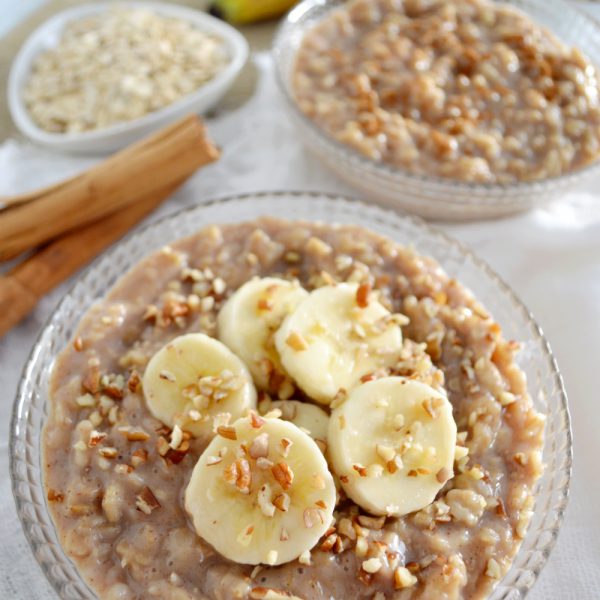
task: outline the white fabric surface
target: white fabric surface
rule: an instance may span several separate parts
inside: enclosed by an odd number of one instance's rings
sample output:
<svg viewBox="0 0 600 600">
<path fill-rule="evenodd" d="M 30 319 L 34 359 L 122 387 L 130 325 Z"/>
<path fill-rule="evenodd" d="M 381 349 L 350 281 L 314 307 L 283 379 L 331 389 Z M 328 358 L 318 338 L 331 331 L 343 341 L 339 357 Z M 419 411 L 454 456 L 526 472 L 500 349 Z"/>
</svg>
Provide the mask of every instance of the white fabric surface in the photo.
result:
<svg viewBox="0 0 600 600">
<path fill-rule="evenodd" d="M 516 217 L 497 221 L 443 226 L 445 230 L 468 244 L 510 283 L 540 321 L 554 349 L 570 396 L 576 454 L 571 500 L 557 546 L 529 598 L 533 599 L 588 600 L 600 598 L 600 480 L 597 462 L 600 451 L 600 413 L 596 369 L 600 369 L 598 346 L 600 333 L 600 179 L 587 189 L 570 194 L 551 206 Z M 285 189 L 308 189 L 351 193 L 302 148 L 276 94 L 269 56 L 261 53 L 252 57 L 260 79 L 253 99 L 239 111 L 210 120 L 210 133 L 225 150 L 221 161 L 201 171 L 151 218 L 214 196 L 246 191 Z M 0 598 L 44 599 L 54 597 L 36 564 L 24 538 L 13 505 L 7 462 L 8 419 L 20 373 L 39 328 L 70 284 L 66 283 L 42 301 L 34 314 L 0 341 L 0 407 L 6 423 L 0 430 Z M 90 164 L 90 159 L 59 156 L 21 142 L 9 141 L 0 147 L 0 195 L 18 192 L 67 176 Z"/>
</svg>

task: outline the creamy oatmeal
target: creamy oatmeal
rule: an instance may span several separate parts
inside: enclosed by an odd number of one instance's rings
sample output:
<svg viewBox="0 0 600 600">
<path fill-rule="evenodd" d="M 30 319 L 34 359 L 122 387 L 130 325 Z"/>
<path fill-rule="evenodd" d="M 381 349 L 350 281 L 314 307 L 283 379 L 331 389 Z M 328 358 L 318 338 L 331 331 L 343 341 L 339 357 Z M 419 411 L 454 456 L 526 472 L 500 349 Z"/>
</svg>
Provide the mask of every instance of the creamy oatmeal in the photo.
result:
<svg viewBox="0 0 600 600">
<path fill-rule="evenodd" d="M 504 338 L 499 325 L 460 283 L 447 277 L 436 262 L 360 227 L 291 222 L 266 218 L 248 223 L 207 228 L 146 258 L 84 316 L 71 346 L 62 351 L 54 368 L 49 419 L 44 432 L 46 486 L 49 504 L 63 547 L 101 599 L 218 599 L 295 597 L 307 600 L 362 598 L 484 598 L 507 570 L 532 517 L 534 484 L 540 474 L 544 419 L 532 407 L 524 375 L 514 360 L 520 344 Z M 230 309 L 243 290 L 265 279 L 286 280 L 276 287 L 268 281 L 256 309 L 274 315 L 283 289 L 288 316 L 264 320 L 274 333 L 260 346 L 272 359 L 257 359 L 238 348 L 227 323 L 247 323 L 247 317 Z M 350 315 L 362 315 L 345 329 L 334 362 L 312 365 L 312 376 L 294 356 L 315 353 L 314 340 L 341 321 L 334 319 L 345 301 Z M 173 394 L 159 390 L 186 377 L 188 363 L 173 361 L 170 351 L 185 357 L 187 351 L 202 352 L 203 361 L 227 361 L 218 376 L 203 377 Z M 284 516 L 290 522 L 268 544 L 252 530 L 229 534 L 245 504 L 254 501 L 262 533 Z M 394 450 L 371 425 L 376 411 L 392 410 L 391 426 L 404 448 Z M 328 389 L 324 378 L 315 400 L 304 389 L 331 373 L 348 388 Z M 217 411 L 224 401 L 245 414 L 255 402 L 259 410 L 237 420 Z M 403 394 L 418 402 L 419 427 L 404 404 L 395 404 Z M 354 347 L 370 351 L 351 364 L 340 360 Z M 380 493 L 394 492 L 394 500 L 380 507 L 377 484 L 391 482 Z M 373 459 L 344 466 L 354 452 L 368 452 Z M 355 426 L 366 434 L 349 446 L 345 434 Z M 302 524 L 289 519 L 310 493 L 311 509 L 301 505 Z M 312 303 L 320 306 L 321 321 L 301 312 Z M 420 506 L 411 505 L 416 494 L 405 494 L 408 485 L 421 494 Z M 256 335 L 239 327 L 239 338 L 256 341 Z M 228 512 L 216 526 L 205 516 Z M 213 502 L 200 502 L 207 489 L 214 490 Z M 394 387 L 389 397 L 381 393 L 382 386 Z M 360 401 L 377 403 L 361 412 Z M 332 297 L 337 311 L 326 312 Z"/>
<path fill-rule="evenodd" d="M 333 11 L 305 35 L 299 50 L 293 76 L 293 92 L 301 110 L 332 137 L 373 159 L 416 173 L 468 181 L 505 183 L 541 179 L 573 171 L 596 160 L 600 155 L 600 111 L 598 71 L 580 51 L 566 46 L 548 31 L 512 7 L 486 0 L 355 0 Z"/>
</svg>

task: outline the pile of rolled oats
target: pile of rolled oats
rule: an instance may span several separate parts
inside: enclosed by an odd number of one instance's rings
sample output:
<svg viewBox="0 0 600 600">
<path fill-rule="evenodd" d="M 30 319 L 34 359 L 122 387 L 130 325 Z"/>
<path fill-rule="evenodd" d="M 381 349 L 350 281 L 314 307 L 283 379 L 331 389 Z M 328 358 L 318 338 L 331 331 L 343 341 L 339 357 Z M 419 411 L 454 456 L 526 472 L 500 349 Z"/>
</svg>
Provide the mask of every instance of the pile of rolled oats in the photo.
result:
<svg viewBox="0 0 600 600">
<path fill-rule="evenodd" d="M 145 9 L 114 9 L 75 21 L 67 25 L 57 46 L 39 55 L 33 65 L 31 76 L 24 89 L 24 101 L 35 123 L 46 131 L 60 133 L 88 131 L 135 119 L 166 106 L 195 90 L 211 79 L 230 62 L 223 40 L 202 31 L 185 21 L 160 15 Z"/>
<path fill-rule="evenodd" d="M 334 10 L 307 33 L 300 46 L 293 75 L 293 93 L 300 109 L 329 135 L 370 158 L 415 173 L 472 182 L 505 183 L 543 179 L 571 172 L 600 159 L 600 77 L 596 66 L 576 48 L 568 47 L 549 31 L 513 7 L 488 0 L 404 0 L 353 0 Z"/>
</svg>

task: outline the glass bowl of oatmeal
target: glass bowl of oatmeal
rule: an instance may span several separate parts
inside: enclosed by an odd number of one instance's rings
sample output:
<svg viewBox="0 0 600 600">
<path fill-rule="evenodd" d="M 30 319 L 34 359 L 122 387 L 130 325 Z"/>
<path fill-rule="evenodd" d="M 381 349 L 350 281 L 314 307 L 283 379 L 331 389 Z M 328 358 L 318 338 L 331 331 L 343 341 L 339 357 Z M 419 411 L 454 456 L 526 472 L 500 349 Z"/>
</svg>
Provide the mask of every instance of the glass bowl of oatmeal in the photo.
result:
<svg viewBox="0 0 600 600">
<path fill-rule="evenodd" d="M 137 595 L 167 598 L 213 597 L 216 593 L 240 591 L 242 598 L 263 598 L 268 588 L 281 589 L 284 580 L 296 582 L 290 592 L 308 600 L 315 580 L 331 587 L 333 597 L 393 597 L 394 587 L 441 593 L 498 599 L 525 597 L 546 562 L 558 534 L 567 500 L 572 457 L 569 413 L 561 376 L 547 341 L 529 311 L 502 280 L 467 248 L 418 220 L 352 199 L 316 193 L 283 192 L 244 195 L 218 200 L 171 215 L 129 237 L 93 265 L 67 294 L 38 338 L 25 369 L 12 414 L 10 452 L 11 475 L 17 511 L 37 562 L 60 598 L 128 598 Z M 183 510 L 181 498 L 196 459 L 195 440 L 170 437 L 133 394 L 140 381 L 132 374 L 100 373 L 107 360 L 119 360 L 121 365 L 143 362 L 162 344 L 191 330 L 215 334 L 211 316 L 223 299 L 254 275 L 273 274 L 273 260 L 299 278 L 307 288 L 327 288 L 331 277 L 352 282 L 373 275 L 373 288 L 401 308 L 412 324 L 402 321 L 407 350 L 403 373 L 438 387 L 445 377 L 459 432 L 477 465 L 470 464 L 463 447 L 454 480 L 433 507 L 396 520 L 353 513 L 359 531 L 390 550 L 385 559 L 405 562 L 390 584 L 387 561 L 375 575 L 363 569 L 377 567 L 366 554 L 355 568 L 362 549 L 348 541 L 354 534 L 339 520 L 340 553 L 332 557 L 327 538 L 307 557 L 276 567 L 254 567 L 226 560 L 198 538 Z M 511 490 L 504 501 L 476 494 L 497 484 Z M 439 335 L 444 330 L 461 363 L 443 358 L 449 348 Z M 120 503 L 114 486 L 132 485 L 126 505 Z M 492 445 L 509 455 L 484 456 L 492 434 L 500 440 Z M 501 377 L 483 357 L 493 344 Z M 457 335 L 478 337 L 464 356 Z M 74 456 L 88 453 L 96 458 L 86 464 Z M 95 385 L 102 386 L 99 405 L 93 400 Z M 429 550 L 426 556 L 415 555 L 416 544 Z M 182 252 L 199 260 L 183 265 Z M 512 424 L 497 428 L 502 413 Z M 154 454 L 160 440 L 166 445 L 164 454 Z M 480 375 L 493 381 L 473 387 Z M 454 546 L 464 544 L 464 562 Z"/>
<path fill-rule="evenodd" d="M 379 0 L 375 1 L 305 0 L 290 12 L 280 28 L 273 47 L 278 83 L 291 117 L 304 143 L 337 175 L 377 201 L 433 219 L 472 219 L 501 216 L 521 211 L 556 198 L 598 171 L 600 154 L 600 116 L 598 71 L 594 65 L 600 65 L 600 30 L 597 24 L 570 4 L 557 0 L 518 0 L 502 3 L 487 0 L 446 2 Z"/>
</svg>

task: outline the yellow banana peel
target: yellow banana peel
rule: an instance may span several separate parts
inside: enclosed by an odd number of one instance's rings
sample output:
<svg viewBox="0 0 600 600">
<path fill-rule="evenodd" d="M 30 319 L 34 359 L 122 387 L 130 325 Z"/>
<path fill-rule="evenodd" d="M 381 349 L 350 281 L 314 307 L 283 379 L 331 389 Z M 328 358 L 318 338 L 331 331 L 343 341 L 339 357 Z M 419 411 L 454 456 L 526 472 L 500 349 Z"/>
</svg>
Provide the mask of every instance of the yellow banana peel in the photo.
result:
<svg viewBox="0 0 600 600">
<path fill-rule="evenodd" d="M 297 0 L 214 0 L 211 4 L 211 13 L 219 16 L 232 23 L 239 24 L 247 24 L 280 16 L 289 10 L 292 6 L 296 4 Z"/>
</svg>

